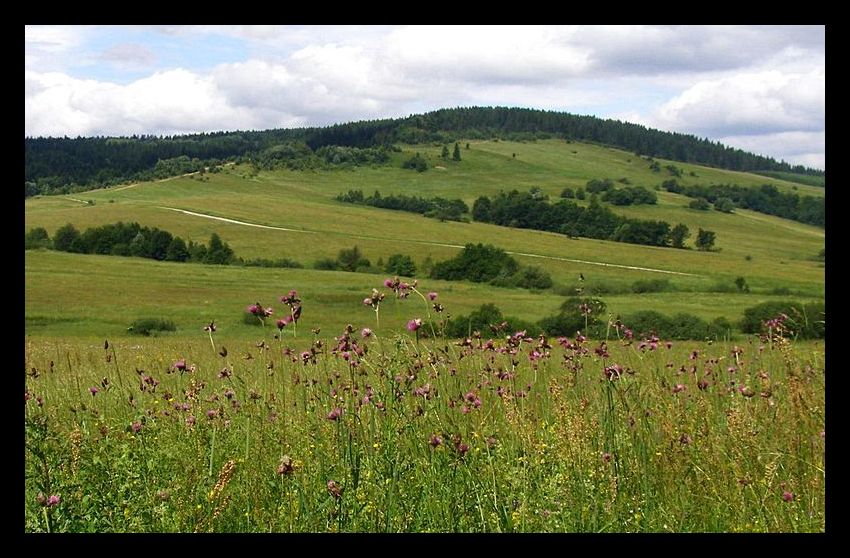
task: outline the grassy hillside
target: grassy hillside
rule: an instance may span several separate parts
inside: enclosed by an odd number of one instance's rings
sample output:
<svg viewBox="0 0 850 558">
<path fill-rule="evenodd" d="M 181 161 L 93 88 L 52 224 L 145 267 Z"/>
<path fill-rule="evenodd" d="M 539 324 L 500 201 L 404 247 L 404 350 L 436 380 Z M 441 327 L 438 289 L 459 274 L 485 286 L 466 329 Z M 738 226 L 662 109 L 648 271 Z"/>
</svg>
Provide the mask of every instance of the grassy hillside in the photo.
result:
<svg viewBox="0 0 850 558">
<path fill-rule="evenodd" d="M 698 227 L 716 231 L 718 251 L 710 253 L 622 244 L 474 223 L 443 223 L 413 214 L 340 203 L 332 198 L 348 189 L 423 196 L 460 197 L 470 204 L 479 196 L 536 186 L 555 199 L 565 186 L 577 187 L 594 178 L 626 179 L 632 184 L 653 188 L 671 176 L 660 159 L 661 172 L 650 171 L 648 161 L 631 153 L 594 145 L 551 140 L 528 143 L 504 142 L 461 142 L 462 162 L 439 160 L 441 145 L 419 146 L 395 155 L 394 166 L 333 171 L 280 171 L 256 173 L 242 165 L 200 178 L 194 176 L 57 197 L 36 197 L 25 201 L 25 229 L 42 225 L 51 233 L 69 221 L 79 229 L 123 220 L 161 228 L 188 240 L 206 242 L 215 231 L 243 258 L 291 258 L 307 266 L 356 244 L 372 263 L 396 253 L 409 254 L 421 268 L 426 259 L 438 261 L 454 256 L 466 242 L 489 242 L 515 254 L 520 263 L 544 267 L 563 290 L 573 287 L 580 272 L 589 285 L 601 284 L 623 292 L 638 279 L 668 278 L 678 292 L 649 295 L 603 295 L 611 311 L 622 312 L 645 308 L 671 313 L 684 310 L 706 317 L 738 318 L 744 309 L 772 297 L 776 289 L 788 289 L 799 298 L 824 297 L 824 267 L 812 259 L 824 246 L 825 230 L 741 209 L 732 214 L 689 210 L 687 197 L 660 191 L 658 205 L 613 209 L 623 215 L 686 223 L 692 231 L 691 247 Z M 305 305 L 305 322 L 332 335 L 345 323 L 361 319 L 364 326 L 374 317 L 358 303 L 383 276 L 302 270 L 265 270 L 162 263 L 124 258 L 33 252 L 26 256 L 26 311 L 28 332 L 49 335 L 83 334 L 123 331 L 133 318 L 149 314 L 173 317 L 181 329 L 191 330 L 214 318 L 252 332 L 232 313 L 257 299 L 267 304 L 294 287 L 309 298 Z M 563 297 L 550 290 L 542 294 L 476 285 L 427 281 L 428 287 L 451 295 L 451 310 L 459 315 L 484 302 L 495 301 L 505 313 L 533 321 L 556 309 Z M 766 183 L 804 195 L 824 195 L 824 189 L 748 174 L 672 162 L 683 171 L 682 184 L 733 183 L 756 186 Z M 423 174 L 397 168 L 415 150 L 429 158 L 434 167 Z M 746 277 L 751 294 L 717 293 L 740 276 Z M 177 209 L 272 227 L 258 228 L 180 213 Z M 385 323 L 400 326 L 411 317 L 405 307 Z"/>
</svg>

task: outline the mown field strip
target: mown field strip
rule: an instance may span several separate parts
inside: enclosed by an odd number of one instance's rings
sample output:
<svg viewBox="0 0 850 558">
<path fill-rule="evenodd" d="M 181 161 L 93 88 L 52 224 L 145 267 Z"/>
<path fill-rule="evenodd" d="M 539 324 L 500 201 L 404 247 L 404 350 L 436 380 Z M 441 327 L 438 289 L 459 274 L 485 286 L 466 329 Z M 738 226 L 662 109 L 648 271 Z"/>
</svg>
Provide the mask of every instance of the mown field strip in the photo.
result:
<svg viewBox="0 0 850 558">
<path fill-rule="evenodd" d="M 700 277 L 700 275 L 689 273 L 626 265 L 575 259 L 528 253 L 507 251 L 507 253 L 513 255 L 547 259 L 592 265 L 658 273 L 686 276 Z M 302 229 L 292 229 L 246 222 L 172 207 L 157 206 L 162 209 L 180 212 L 187 215 L 216 220 L 238 225 L 275 230 L 313 234 L 325 232 Z M 395 239 L 400 242 L 404 242 L 461 249 L 465 247 L 461 245 L 450 244 L 427 241 L 400 239 Z M 374 239 L 373 236 L 346 234 L 347 237 L 362 239 Z"/>
</svg>

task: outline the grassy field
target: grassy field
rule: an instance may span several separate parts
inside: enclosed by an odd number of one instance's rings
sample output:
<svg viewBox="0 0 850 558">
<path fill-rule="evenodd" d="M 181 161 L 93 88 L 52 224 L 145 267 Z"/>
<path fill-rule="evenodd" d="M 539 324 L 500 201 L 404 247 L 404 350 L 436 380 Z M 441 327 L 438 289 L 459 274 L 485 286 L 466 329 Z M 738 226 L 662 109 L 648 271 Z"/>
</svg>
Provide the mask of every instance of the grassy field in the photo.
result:
<svg viewBox="0 0 850 558">
<path fill-rule="evenodd" d="M 813 259 L 824 246 L 824 230 L 739 209 L 732 214 L 690 211 L 687 198 L 661 191 L 658 206 L 614 209 L 623 214 L 715 230 L 719 251 L 674 250 L 585 239 L 476 223 L 443 223 L 412 214 L 339 203 L 332 198 L 346 190 L 473 199 L 505 190 L 539 187 L 552 197 L 595 178 L 625 179 L 651 188 L 670 177 L 634 154 L 593 145 L 552 141 L 523 143 L 471 142 L 460 163 L 437 159 L 441 146 L 415 146 L 437 166 L 421 174 L 397 168 L 410 151 L 394 154 L 396 166 L 329 171 L 255 173 L 243 165 L 218 173 L 25 201 L 25 227 L 94 226 L 123 221 L 162 228 L 189 241 L 206 242 L 215 231 L 243 258 L 289 258 L 305 264 L 305 270 L 191 264 L 35 250 L 25 252 L 25 530 L 31 532 L 814 532 L 825 530 L 824 407 L 824 344 L 742 335 L 710 342 L 625 341 L 611 328 L 607 340 L 508 338 L 508 331 L 464 345 L 407 331 L 410 320 L 436 318 L 425 299 L 386 297 L 377 315 L 362 303 L 387 275 L 313 270 L 312 263 L 356 245 L 373 264 L 396 253 L 411 255 L 419 267 L 455 256 L 465 243 L 491 243 L 551 273 L 557 288 L 540 292 L 420 278 L 419 291 L 435 291 L 448 316 L 460 316 L 492 301 L 507 315 L 533 322 L 554 313 L 574 287 L 603 291 L 610 318 L 646 309 L 739 321 L 745 309 L 769 300 L 819 301 L 825 299 L 824 264 Z M 683 183 L 774 184 L 783 190 L 823 196 L 823 188 L 674 162 L 684 172 Z M 130 335 L 129 324 L 142 317 L 173 320 L 178 330 L 149 338 Z M 294 289 L 302 300 L 302 319 L 279 333 L 273 322 L 287 313 L 279 298 Z M 267 324 L 246 320 L 246 307 L 256 301 L 275 309 Z M 669 279 L 667 292 L 633 294 L 635 280 Z M 736 292 L 735 278 L 744 276 L 751 292 Z M 203 330 L 214 319 L 216 332 Z"/>
<path fill-rule="evenodd" d="M 129 324 L 138 318 L 153 317 L 173 320 L 178 329 L 171 336 L 204 338 L 202 328 L 212 319 L 231 337 L 250 339 L 257 335 L 259 326 L 243 324 L 244 308 L 255 302 L 274 307 L 279 318 L 284 307 L 277 301 L 291 289 L 297 289 L 303 299 L 302 333 L 318 327 L 327 334 L 341 330 L 348 322 L 358 327 L 376 327 L 374 313 L 360 303 L 375 288 L 383 289 L 384 275 L 296 269 L 273 269 L 159 262 L 137 258 L 126 258 L 31 250 L 26 252 L 25 313 L 25 331 L 34 337 L 127 336 Z M 466 315 L 482 304 L 493 302 L 508 315 L 532 322 L 556 313 L 564 298 L 550 291 L 498 288 L 474 283 L 422 280 L 422 289 L 439 292 L 439 300 L 453 316 Z M 612 316 L 649 308 L 662 309 L 663 313 L 691 313 L 709 319 L 724 317 L 734 323 L 741 318 L 741 310 L 768 300 L 786 300 L 788 296 L 730 293 L 715 293 L 714 297 L 705 297 L 693 292 L 666 292 L 662 293 L 602 295 Z M 426 308 L 389 298 L 381 309 L 381 328 L 388 332 L 401 330 L 409 319 L 424 316 Z M 795 296 L 794 299 L 808 302 L 817 298 Z M 724 305 L 717 304 L 716 297 L 723 297 Z"/>
<path fill-rule="evenodd" d="M 426 196 L 461 197 L 470 203 L 481 194 L 494 194 L 504 189 L 539 187 L 555 198 L 564 186 L 580 186 L 592 178 L 628 178 L 631 183 L 653 187 L 668 176 L 650 171 L 646 161 L 626 152 L 585 144 L 545 141 L 532 143 L 472 142 L 460 163 L 438 160 L 439 146 L 416 147 L 440 167 L 421 174 L 392 167 L 300 172 L 286 171 L 252 173 L 244 166 L 202 178 L 189 177 L 58 197 L 29 198 L 25 203 L 25 227 L 43 226 L 51 233 L 69 221 L 80 229 L 122 220 L 160 227 L 187 240 L 205 242 L 216 231 L 244 258 L 290 258 L 310 267 L 316 260 L 335 257 L 339 250 L 357 245 L 372 263 L 396 253 L 409 254 L 420 268 L 427 259 L 434 262 L 453 257 L 465 243 L 489 242 L 514 254 L 521 263 L 545 268 L 561 288 L 570 289 L 581 272 L 587 279 L 626 291 L 635 280 L 668 277 L 674 288 L 691 294 L 677 297 L 671 311 L 697 306 L 702 316 L 737 316 L 755 300 L 784 287 L 799 297 L 824 297 L 824 264 L 812 259 L 824 247 L 824 230 L 744 210 L 730 214 L 689 210 L 686 197 L 661 191 L 658 205 L 615 209 L 624 215 L 686 223 L 694 236 L 698 226 L 716 231 L 718 251 L 674 250 L 585 239 L 572 239 L 556 234 L 504 228 L 480 223 L 443 223 L 413 214 L 338 203 L 332 197 L 348 189 Z M 683 183 L 718 182 L 757 185 L 768 181 L 782 188 L 794 188 L 821 196 L 825 190 L 763 177 L 676 163 L 685 171 Z M 330 280 L 336 296 L 362 291 L 368 279 L 353 275 L 334 276 L 294 270 L 280 273 L 299 284 Z M 50 261 L 50 256 L 27 257 L 28 309 L 37 307 L 41 269 L 30 262 Z M 87 276 L 106 273 L 111 266 L 141 265 L 134 273 L 155 283 L 161 268 L 152 262 L 133 264 L 102 260 L 103 270 Z M 147 297 L 134 300 L 141 307 L 172 298 L 170 290 L 160 291 L 136 285 Z M 751 289 L 751 296 L 719 295 L 717 285 L 731 286 L 742 275 Z M 277 273 L 249 270 L 219 270 L 259 281 L 276 281 Z M 180 213 L 176 209 L 279 228 L 258 228 Z M 611 303 L 631 309 L 644 302 L 656 305 L 653 299 L 625 297 Z M 201 305 L 195 284 L 185 290 L 187 305 Z M 517 292 L 507 296 L 539 301 L 551 296 Z M 204 275 L 196 266 L 175 270 L 176 274 Z M 93 270 L 80 256 L 69 256 L 86 269 Z M 469 301 L 488 298 L 482 290 Z M 525 306 L 515 315 L 529 315 Z"/>
<path fill-rule="evenodd" d="M 207 340 L 28 341 L 25 348 L 26 531 L 39 532 L 817 532 L 825 529 L 824 410 L 823 344 L 791 344 L 779 338 L 733 344 L 678 343 L 651 347 L 611 339 L 607 344 L 566 339 L 550 348 L 535 339 L 496 340 L 495 345 L 445 346 L 394 333 L 364 338 L 355 330 L 300 354 L 267 334 L 263 343 L 237 342 L 216 331 L 214 349 Z M 226 344 L 232 348 L 224 358 L 215 351 Z"/>
</svg>

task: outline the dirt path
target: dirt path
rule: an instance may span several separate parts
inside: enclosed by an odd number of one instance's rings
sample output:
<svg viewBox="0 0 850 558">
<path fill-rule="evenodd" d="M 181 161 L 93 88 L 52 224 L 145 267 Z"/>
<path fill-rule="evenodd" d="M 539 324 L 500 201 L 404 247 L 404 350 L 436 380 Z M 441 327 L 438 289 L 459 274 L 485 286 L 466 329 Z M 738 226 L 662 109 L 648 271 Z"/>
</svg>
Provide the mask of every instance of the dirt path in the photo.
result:
<svg viewBox="0 0 850 558">
<path fill-rule="evenodd" d="M 675 275 L 684 276 L 700 277 L 700 275 L 689 273 L 626 265 L 591 261 L 538 254 L 505 251 L 509 254 L 513 255 L 562 261 L 591 265 Z M 324 231 L 293 229 L 252 223 L 170 207 L 160 206 L 158 208 L 179 212 L 187 215 L 215 220 L 245 226 L 289 232 L 316 234 Z M 461 249 L 465 246 L 460 245 L 417 240 L 396 239 L 400 242 L 404 242 Z M 352 238 L 373 240 L 377 237 L 344 233 L 346 237 Z M 338 233 L 325 233 L 329 235 Z"/>
</svg>

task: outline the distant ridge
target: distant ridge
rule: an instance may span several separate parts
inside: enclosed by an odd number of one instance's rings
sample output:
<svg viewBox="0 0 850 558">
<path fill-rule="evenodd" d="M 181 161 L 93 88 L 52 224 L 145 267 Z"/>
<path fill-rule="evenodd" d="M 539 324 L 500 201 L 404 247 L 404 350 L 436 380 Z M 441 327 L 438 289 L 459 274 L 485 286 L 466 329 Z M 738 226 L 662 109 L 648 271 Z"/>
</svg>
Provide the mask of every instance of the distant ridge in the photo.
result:
<svg viewBox="0 0 850 558">
<path fill-rule="evenodd" d="M 69 185 L 98 187 L 141 178 L 161 161 L 182 156 L 203 160 L 221 160 L 248 155 L 288 142 L 301 142 L 313 150 L 332 145 L 366 148 L 402 143 L 451 142 L 461 139 L 488 139 L 527 140 L 553 138 L 600 143 L 648 156 L 739 171 L 768 171 L 823 177 L 824 171 L 789 164 L 686 134 L 666 132 L 627 122 L 537 109 L 501 107 L 459 107 L 400 118 L 353 122 L 322 127 L 205 133 L 163 137 L 153 136 L 69 138 L 25 138 L 25 180 L 29 185 L 26 192 L 50 191 Z"/>
</svg>

